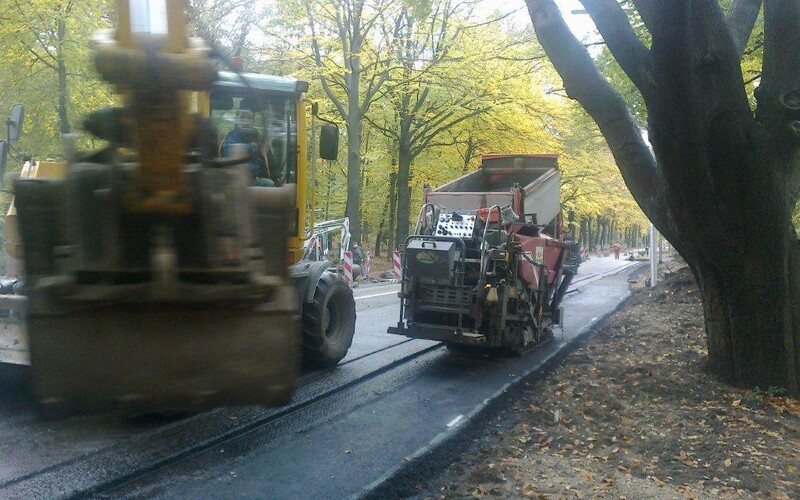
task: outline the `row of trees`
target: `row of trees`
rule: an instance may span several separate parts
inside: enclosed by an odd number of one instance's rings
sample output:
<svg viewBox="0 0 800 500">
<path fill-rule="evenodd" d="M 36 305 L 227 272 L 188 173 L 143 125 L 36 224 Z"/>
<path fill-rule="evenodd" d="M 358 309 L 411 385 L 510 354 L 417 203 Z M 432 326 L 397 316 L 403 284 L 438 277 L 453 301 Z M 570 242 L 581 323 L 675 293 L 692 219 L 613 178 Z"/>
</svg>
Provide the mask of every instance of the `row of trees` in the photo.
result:
<svg viewBox="0 0 800 500">
<path fill-rule="evenodd" d="M 581 215 L 589 217 L 604 212 L 627 226 L 644 225 L 644 218 L 629 197 L 597 128 L 558 93 L 557 81 L 529 27 L 518 27 L 508 20 L 508 14 L 477 12 L 480 2 L 473 0 L 408 1 L 404 2 L 353 0 L 334 2 L 318 0 L 285 0 L 278 3 L 266 31 L 271 34 L 281 33 L 294 72 L 318 82 L 334 113 L 347 125 L 347 165 L 320 179 L 324 193 L 346 191 L 345 208 L 358 240 L 362 229 L 367 239 L 374 237 L 375 249 L 392 247 L 404 239 L 416 213 L 423 184 L 437 185 L 475 168 L 482 152 L 497 151 L 561 153 L 565 182 L 577 187 L 584 179 L 594 178 L 595 189 L 576 189 L 569 200 Z M 607 195 L 616 190 L 613 200 Z"/>
<path fill-rule="evenodd" d="M 566 205 L 581 219 L 600 216 L 617 221 L 621 231 L 630 226 L 644 226 L 644 219 L 627 193 L 598 131 L 559 90 L 560 86 L 529 26 L 517 26 L 507 14 L 489 11 L 476 0 L 281 0 L 259 7 L 246 0 L 191 0 L 189 14 L 198 33 L 244 61 L 248 71 L 293 75 L 311 81 L 310 97 L 320 102 L 323 115 L 340 123 L 343 135 L 341 161 L 323 165 L 315 181 L 320 217 L 350 216 L 355 239 L 369 243 L 377 251 L 395 247 L 406 235 L 418 208 L 423 184 L 439 185 L 476 167 L 482 152 L 560 152 Z M 95 30 L 113 26 L 113 4 L 108 0 L 0 1 L 4 21 L 0 27 L 0 43 L 6 55 L 0 63 L 0 111 L 19 101 L 29 106 L 26 133 L 17 149 L 41 158 L 61 155 L 60 133 L 74 132 L 82 114 L 114 101 L 113 91 L 95 77 L 90 58 L 90 37 Z M 84 146 L 92 139 L 82 136 Z"/>
<path fill-rule="evenodd" d="M 88 40 L 97 29 L 109 27 L 111 22 L 110 0 L 90 1 L 65 0 L 52 2 L 45 0 L 1 0 L 0 5 L 0 45 L 3 56 L 0 62 L 0 113 L 7 113 L 13 104 L 21 102 L 27 106 L 27 126 L 19 147 L 21 151 L 43 156 L 56 156 L 60 149 L 60 134 L 75 132 L 76 121 L 88 111 L 109 103 L 113 98 L 112 89 L 98 80 L 91 61 Z"/>
</svg>

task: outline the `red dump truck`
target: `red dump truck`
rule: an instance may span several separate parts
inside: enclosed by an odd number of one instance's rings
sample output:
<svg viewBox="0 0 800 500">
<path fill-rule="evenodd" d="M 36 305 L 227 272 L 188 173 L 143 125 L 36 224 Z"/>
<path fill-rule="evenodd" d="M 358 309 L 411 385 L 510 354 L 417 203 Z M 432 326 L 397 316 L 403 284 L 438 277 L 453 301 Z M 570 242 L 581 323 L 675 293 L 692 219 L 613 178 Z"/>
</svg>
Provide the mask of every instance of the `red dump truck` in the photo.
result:
<svg viewBox="0 0 800 500">
<path fill-rule="evenodd" d="M 475 345 L 521 352 L 552 339 L 552 327 L 561 321 L 560 302 L 575 271 L 574 267 L 565 265 L 572 245 L 561 241 L 560 178 L 556 155 L 484 154 L 480 169 L 433 190 L 426 190 L 414 233 L 407 238 L 403 257 L 400 318 L 396 327 L 391 327 L 388 332 L 410 337 L 442 341 L 452 346 Z"/>
</svg>

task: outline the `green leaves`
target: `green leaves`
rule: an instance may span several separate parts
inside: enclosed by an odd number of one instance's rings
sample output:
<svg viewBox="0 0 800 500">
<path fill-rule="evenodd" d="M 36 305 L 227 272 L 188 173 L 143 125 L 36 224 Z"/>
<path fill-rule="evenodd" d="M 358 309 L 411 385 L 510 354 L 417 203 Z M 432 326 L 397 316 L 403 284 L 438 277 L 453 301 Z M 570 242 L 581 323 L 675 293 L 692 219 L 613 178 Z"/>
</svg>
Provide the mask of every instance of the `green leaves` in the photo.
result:
<svg viewBox="0 0 800 500">
<path fill-rule="evenodd" d="M 261 9 L 244 0 L 190 0 L 190 18 L 198 32 L 213 39 L 231 54 L 240 54 L 248 71 L 290 75 L 311 80 L 310 98 L 319 102 L 322 116 L 335 119 L 343 126 L 342 109 L 347 115 L 349 79 L 354 77 L 350 57 L 359 56 L 361 84 L 357 98 L 363 113 L 360 157 L 361 215 L 367 243 L 373 241 L 381 225 L 385 236 L 393 222 L 389 220 L 390 175 L 397 173 L 401 146 L 411 153 L 407 191 L 411 224 L 420 204 L 423 185 L 437 186 L 476 168 L 483 152 L 560 153 L 564 202 L 579 218 L 601 216 L 618 220 L 618 228 L 644 221 L 628 193 L 594 124 L 559 92 L 560 81 L 546 60 L 528 24 L 518 25 L 500 13 L 480 15 L 472 0 L 365 0 L 351 4 L 363 4 L 361 24 L 367 34 L 356 53 L 347 42 L 352 33 L 338 28 L 337 3 L 319 0 L 278 0 Z M 116 102 L 113 89 L 96 77 L 88 41 L 97 29 L 113 27 L 114 3 L 107 0 L 28 0 L 0 0 L 4 18 L 0 28 L 0 85 L 0 117 L 19 101 L 27 105 L 27 126 L 17 149 L 40 158 L 61 156 L 60 132 L 64 119 L 73 131 L 87 112 Z M 343 216 L 347 202 L 347 153 L 340 152 L 341 161 L 322 165 L 314 182 L 321 217 Z M 63 62 L 64 113 L 59 114 L 59 61 Z M 341 148 L 346 148 L 347 127 L 341 126 Z M 91 137 L 80 135 L 81 146 L 93 146 Z M 316 18 L 315 29 L 310 30 L 309 11 Z M 324 92 L 321 79 L 327 80 L 330 93 Z M 316 42 L 320 57 L 318 62 L 312 45 Z M 608 78 L 616 78 L 609 62 Z M 63 24 L 63 36 L 59 39 L 59 23 Z"/>
<path fill-rule="evenodd" d="M 94 70 L 89 43 L 91 36 L 97 29 L 110 27 L 110 2 L 106 0 L 89 0 L 80 2 L 72 0 L 32 0 L 21 2 L 14 0 L 0 0 L 0 12 L 5 13 L 0 29 L 0 46 L 3 56 L 0 60 L 0 116 L 18 101 L 27 105 L 27 123 L 25 133 L 17 146 L 20 151 L 32 154 L 39 158 L 61 156 L 60 132 L 67 129 L 72 130 L 86 112 L 113 102 L 113 93 L 109 86 L 100 81 Z M 92 142 L 89 137 L 81 137 L 82 146 Z"/>
</svg>

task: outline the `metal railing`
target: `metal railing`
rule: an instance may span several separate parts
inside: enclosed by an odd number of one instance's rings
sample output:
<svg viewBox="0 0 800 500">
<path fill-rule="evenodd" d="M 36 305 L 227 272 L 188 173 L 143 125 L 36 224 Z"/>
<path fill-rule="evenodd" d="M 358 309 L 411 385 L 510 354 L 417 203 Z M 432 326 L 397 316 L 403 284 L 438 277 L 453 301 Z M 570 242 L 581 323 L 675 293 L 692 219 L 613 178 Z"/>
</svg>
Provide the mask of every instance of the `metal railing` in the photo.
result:
<svg viewBox="0 0 800 500">
<path fill-rule="evenodd" d="M 426 208 L 430 207 L 434 219 L 437 210 L 437 206 L 432 203 L 426 203 L 421 207 L 415 226 L 414 235 L 419 235 L 420 225 L 426 212 Z M 433 219 L 432 223 L 434 224 L 437 222 Z"/>
<path fill-rule="evenodd" d="M 488 231 L 491 221 L 491 215 L 493 210 L 496 210 L 498 214 L 498 226 L 501 222 L 502 214 L 499 205 L 492 205 L 488 210 L 482 236 L 481 245 L 481 253 L 480 270 L 478 283 L 479 287 L 479 293 L 482 293 L 482 289 L 485 282 L 486 264 L 486 255 L 488 247 L 487 239 Z"/>
</svg>

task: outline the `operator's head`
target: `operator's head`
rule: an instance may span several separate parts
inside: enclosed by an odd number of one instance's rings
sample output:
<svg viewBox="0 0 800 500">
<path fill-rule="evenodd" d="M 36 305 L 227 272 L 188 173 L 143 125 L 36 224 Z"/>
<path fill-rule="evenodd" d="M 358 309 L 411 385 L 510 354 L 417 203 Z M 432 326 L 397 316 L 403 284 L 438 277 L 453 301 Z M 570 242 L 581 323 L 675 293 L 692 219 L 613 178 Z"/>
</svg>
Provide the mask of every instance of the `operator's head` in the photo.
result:
<svg viewBox="0 0 800 500">
<path fill-rule="evenodd" d="M 254 128 L 254 116 L 252 111 L 244 109 L 239 109 L 236 114 L 235 125 L 242 129 L 250 130 Z"/>
</svg>

